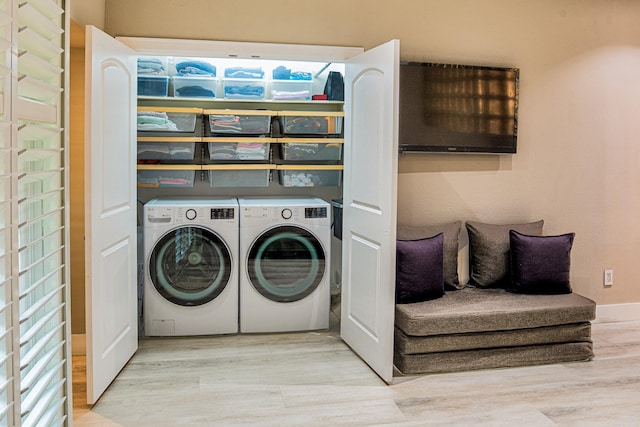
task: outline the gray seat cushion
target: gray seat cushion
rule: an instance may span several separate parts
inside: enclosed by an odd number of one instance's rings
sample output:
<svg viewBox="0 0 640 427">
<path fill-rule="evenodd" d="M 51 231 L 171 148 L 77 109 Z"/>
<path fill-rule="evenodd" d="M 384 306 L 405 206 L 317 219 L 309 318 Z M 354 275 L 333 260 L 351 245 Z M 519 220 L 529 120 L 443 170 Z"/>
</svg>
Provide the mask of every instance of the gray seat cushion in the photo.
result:
<svg viewBox="0 0 640 427">
<path fill-rule="evenodd" d="M 417 354 L 411 355 L 406 355 L 399 352 L 394 352 L 394 365 L 402 374 L 433 373 L 440 373 L 482 369 L 501 368 L 581 361 L 587 361 L 593 359 L 593 347 L 591 342 L 571 342 L 565 343 L 473 350 Z"/>
<path fill-rule="evenodd" d="M 525 346 L 556 343 L 575 342 L 591 342 L 591 326 L 589 322 L 582 323 L 513 330 L 440 335 L 418 336 L 408 336 L 396 327 L 395 334 L 395 351 L 405 354 L 433 353 L 440 352 L 507 347 Z"/>
<path fill-rule="evenodd" d="M 442 298 L 428 301 L 409 304 L 396 304 L 395 313 L 395 325 L 408 336 L 422 336 L 522 329 L 587 322 L 595 318 L 596 303 L 590 299 L 574 293 L 559 295 L 532 295 L 511 293 L 503 289 L 480 289 L 470 287 L 460 290 L 447 292 Z"/>
</svg>

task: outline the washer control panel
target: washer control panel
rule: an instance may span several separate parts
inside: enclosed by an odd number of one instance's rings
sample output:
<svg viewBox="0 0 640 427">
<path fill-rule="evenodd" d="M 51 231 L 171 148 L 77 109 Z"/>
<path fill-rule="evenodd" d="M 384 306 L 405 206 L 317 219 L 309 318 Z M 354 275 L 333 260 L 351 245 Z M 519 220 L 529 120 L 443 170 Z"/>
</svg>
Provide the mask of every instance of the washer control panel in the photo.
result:
<svg viewBox="0 0 640 427">
<path fill-rule="evenodd" d="M 150 224 L 167 224 L 173 222 L 173 208 L 164 206 L 161 207 L 155 206 L 151 207 L 145 207 L 145 221 Z"/>
</svg>

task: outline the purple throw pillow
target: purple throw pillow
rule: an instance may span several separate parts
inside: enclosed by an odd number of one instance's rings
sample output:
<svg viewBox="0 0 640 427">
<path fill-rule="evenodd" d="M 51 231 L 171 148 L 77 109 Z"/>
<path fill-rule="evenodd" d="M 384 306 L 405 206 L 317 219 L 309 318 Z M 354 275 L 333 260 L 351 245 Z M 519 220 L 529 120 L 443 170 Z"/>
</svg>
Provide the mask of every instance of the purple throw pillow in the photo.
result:
<svg viewBox="0 0 640 427">
<path fill-rule="evenodd" d="M 397 241 L 396 246 L 396 303 L 411 303 L 435 299 L 444 296 L 444 278 L 443 247 L 444 237 L 442 232 L 433 237 L 418 240 L 402 241 Z"/>
<path fill-rule="evenodd" d="M 570 254 L 575 233 L 570 233 L 554 236 L 532 236 L 519 233 L 511 229 L 510 234 L 510 251 L 511 277 L 512 291 L 531 294 L 564 294 L 573 292 L 570 285 Z"/>
</svg>

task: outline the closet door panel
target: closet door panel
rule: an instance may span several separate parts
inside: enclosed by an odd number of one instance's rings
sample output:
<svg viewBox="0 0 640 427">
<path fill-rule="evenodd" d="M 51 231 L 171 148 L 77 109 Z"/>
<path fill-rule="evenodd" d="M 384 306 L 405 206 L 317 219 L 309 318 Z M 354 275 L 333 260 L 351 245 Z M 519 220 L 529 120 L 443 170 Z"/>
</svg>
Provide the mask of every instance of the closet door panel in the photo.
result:
<svg viewBox="0 0 640 427">
<path fill-rule="evenodd" d="M 86 98 L 85 197 L 85 252 L 88 256 L 86 265 L 87 397 L 88 403 L 95 403 L 137 349 L 137 263 L 135 143 L 136 133 L 136 72 L 134 52 L 111 37 L 89 25 L 87 29 L 86 56 Z"/>
<path fill-rule="evenodd" d="M 343 222 L 343 273 L 341 335 L 345 342 L 387 382 L 391 382 L 393 377 L 393 339 L 394 317 L 396 208 L 397 204 L 397 152 L 399 42 L 394 40 L 361 54 L 347 62 L 345 77 L 345 140 Z"/>
</svg>

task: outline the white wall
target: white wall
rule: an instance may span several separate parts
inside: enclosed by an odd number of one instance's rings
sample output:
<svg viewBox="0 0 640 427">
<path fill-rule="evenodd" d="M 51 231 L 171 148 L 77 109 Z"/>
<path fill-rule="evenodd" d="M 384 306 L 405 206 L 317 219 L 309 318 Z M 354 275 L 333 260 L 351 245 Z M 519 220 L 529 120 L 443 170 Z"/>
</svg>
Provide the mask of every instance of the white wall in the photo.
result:
<svg viewBox="0 0 640 427">
<path fill-rule="evenodd" d="M 521 68 L 519 150 L 515 156 L 445 155 L 407 155 L 400 159 L 398 219 L 406 224 L 424 224 L 471 219 L 497 223 L 544 218 L 546 233 L 577 232 L 571 261 L 573 289 L 603 304 L 640 302 L 640 287 L 636 285 L 635 265 L 640 261 L 640 224 L 635 220 L 640 214 L 640 82 L 640 32 L 637 25 L 640 2 L 629 0 L 407 0 L 382 4 L 365 0 L 306 2 L 287 0 L 236 0 L 232 4 L 202 0 L 185 0 L 160 3 L 154 0 L 106 0 L 106 31 L 118 35 L 362 46 L 368 48 L 396 37 L 401 40 L 401 59 L 508 66 Z M 615 269 L 615 283 L 611 289 L 602 287 L 602 269 Z"/>
</svg>

